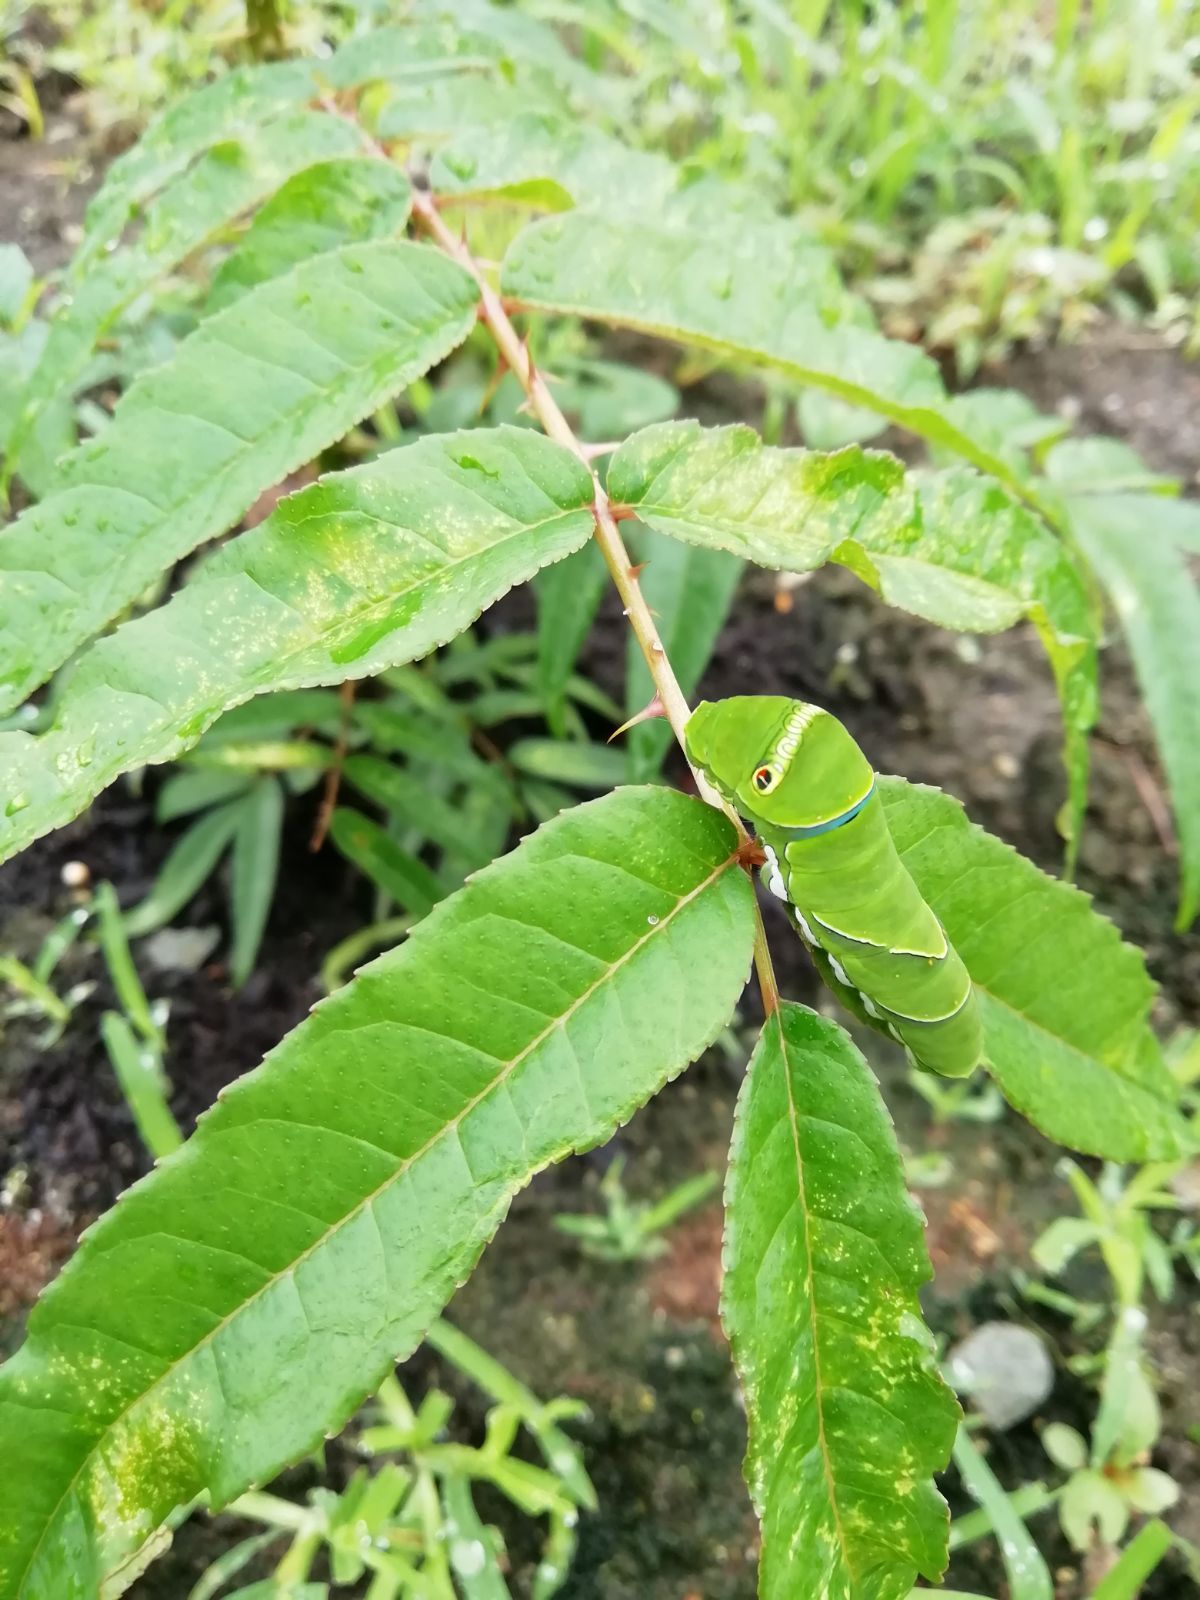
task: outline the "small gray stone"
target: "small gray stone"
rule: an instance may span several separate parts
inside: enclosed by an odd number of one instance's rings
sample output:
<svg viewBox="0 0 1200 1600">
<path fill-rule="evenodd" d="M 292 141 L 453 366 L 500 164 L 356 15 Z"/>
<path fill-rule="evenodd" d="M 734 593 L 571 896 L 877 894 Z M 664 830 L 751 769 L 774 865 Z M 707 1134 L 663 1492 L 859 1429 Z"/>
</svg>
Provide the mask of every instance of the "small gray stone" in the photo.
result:
<svg viewBox="0 0 1200 1600">
<path fill-rule="evenodd" d="M 1054 1366 L 1043 1341 L 1036 1333 L 1020 1325 L 991 1321 L 981 1325 L 951 1350 L 947 1360 L 947 1375 L 960 1394 L 968 1397 L 991 1429 L 1003 1432 L 1033 1414 L 1049 1395 L 1054 1385 Z"/>
</svg>

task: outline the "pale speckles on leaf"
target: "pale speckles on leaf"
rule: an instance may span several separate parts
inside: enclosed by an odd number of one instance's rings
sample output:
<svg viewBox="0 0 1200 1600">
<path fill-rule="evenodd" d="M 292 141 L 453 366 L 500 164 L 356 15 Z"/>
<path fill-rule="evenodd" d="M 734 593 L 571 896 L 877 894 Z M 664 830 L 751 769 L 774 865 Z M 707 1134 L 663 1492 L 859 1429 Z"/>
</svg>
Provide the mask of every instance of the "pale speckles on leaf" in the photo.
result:
<svg viewBox="0 0 1200 1600">
<path fill-rule="evenodd" d="M 416 658 L 451 637 L 511 586 L 584 544 L 592 528 L 592 477 L 570 452 L 528 429 L 496 428 L 424 439 L 363 467 L 330 476 L 288 498 L 261 524 L 228 543 L 167 605 L 117 630 L 82 656 L 46 734 L 0 733 L 0 764 L 22 804 L 9 803 L 0 822 L 0 859 L 74 815 L 117 774 L 140 764 L 168 759 L 197 738 L 220 712 L 268 689 L 335 683 Z M 462 459 L 479 463 L 469 490 L 462 485 Z"/>
<path fill-rule="evenodd" d="M 945 1465 L 954 1435 L 958 1408 L 909 1326 L 920 1321 L 916 1292 L 929 1273 L 919 1218 L 909 1200 L 891 1127 L 866 1064 L 835 1024 L 787 1003 L 759 1041 L 738 1106 L 729 1183 L 723 1316 L 743 1383 L 750 1437 L 746 1471 L 764 1531 L 759 1593 L 767 1600 L 826 1593 L 850 1600 L 906 1600 L 918 1572 L 934 1581 L 945 1565 L 947 1517 L 931 1477 Z M 833 1136 L 838 1128 L 854 1131 L 853 1142 Z"/>
</svg>

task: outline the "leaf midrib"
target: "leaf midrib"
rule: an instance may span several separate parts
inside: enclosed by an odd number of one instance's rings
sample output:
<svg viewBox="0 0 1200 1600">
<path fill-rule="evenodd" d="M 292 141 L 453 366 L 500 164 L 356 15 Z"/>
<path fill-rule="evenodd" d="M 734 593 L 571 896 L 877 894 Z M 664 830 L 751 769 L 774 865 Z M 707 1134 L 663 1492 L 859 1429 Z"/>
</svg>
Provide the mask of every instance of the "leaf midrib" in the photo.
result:
<svg viewBox="0 0 1200 1600">
<path fill-rule="evenodd" d="M 926 439 L 934 431 L 920 421 L 927 416 L 938 424 L 941 442 L 1009 489 L 1015 496 L 1048 518 L 1049 512 L 1035 492 L 1000 459 L 978 445 L 931 404 L 912 405 L 893 400 L 824 369 L 807 366 L 804 362 L 774 354 L 757 343 L 745 344 L 691 328 L 674 326 L 644 315 L 606 310 L 557 299 L 550 301 L 524 294 L 508 295 L 515 310 L 566 312 L 614 327 L 631 329 L 681 344 L 749 360 L 773 370 L 795 373 L 808 385 L 825 390 L 878 415 L 889 417 L 900 426 Z"/>
<path fill-rule="evenodd" d="M 838 1545 L 849 1573 L 854 1571 L 839 1505 L 836 1480 L 825 1427 L 823 1385 L 815 1288 L 814 1246 L 812 1238 L 800 1138 L 800 1118 L 792 1087 L 788 1042 L 781 1018 L 777 1011 L 775 1021 L 779 1036 L 795 1164 L 805 1255 L 805 1281 L 812 1341 L 814 1376 L 814 1402 L 816 1413 L 818 1441 Z"/>
<path fill-rule="evenodd" d="M 46 1539 L 61 1512 L 99 1448 L 130 1414 L 266 1292 L 294 1272 L 300 1265 L 363 1212 L 447 1136 L 455 1132 L 468 1114 L 503 1085 L 524 1061 L 649 942 L 662 936 L 679 913 L 739 862 L 736 851 L 717 864 L 702 881 L 677 900 L 676 904 L 656 925 L 638 939 L 512 1059 L 504 1065 L 500 1073 L 407 1159 L 398 1164 L 390 1176 L 350 1209 L 284 1269 L 270 1275 L 265 1282 L 175 1360 L 116 1415 L 94 1439 L 57 1502 L 48 1513 L 43 1530 L 29 1556 L 16 1591 L 16 1600 L 25 1596 L 29 1579 Z M 117 1566 L 99 1575 L 103 1585 L 129 1561 L 126 1556 Z"/>
</svg>

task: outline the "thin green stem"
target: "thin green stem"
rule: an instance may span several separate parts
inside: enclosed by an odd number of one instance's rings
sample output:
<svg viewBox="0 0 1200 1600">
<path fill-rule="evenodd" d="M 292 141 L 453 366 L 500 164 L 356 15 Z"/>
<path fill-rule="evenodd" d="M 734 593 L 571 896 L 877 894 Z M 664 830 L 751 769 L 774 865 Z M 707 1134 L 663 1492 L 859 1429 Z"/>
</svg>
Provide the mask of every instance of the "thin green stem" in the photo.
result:
<svg viewBox="0 0 1200 1600">
<path fill-rule="evenodd" d="M 64 1025 L 69 1020 L 70 1012 L 66 1004 L 49 985 L 36 976 L 34 972 L 15 957 L 0 956 L 0 981 L 32 1001 L 49 1020 Z"/>
</svg>

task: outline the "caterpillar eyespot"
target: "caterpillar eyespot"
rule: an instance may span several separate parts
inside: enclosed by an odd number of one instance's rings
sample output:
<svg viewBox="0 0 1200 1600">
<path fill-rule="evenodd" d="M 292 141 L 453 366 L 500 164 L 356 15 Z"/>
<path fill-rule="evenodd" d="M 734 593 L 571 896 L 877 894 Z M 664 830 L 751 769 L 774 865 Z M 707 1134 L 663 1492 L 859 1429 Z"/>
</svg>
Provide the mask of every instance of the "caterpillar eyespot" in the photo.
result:
<svg viewBox="0 0 1200 1600">
<path fill-rule="evenodd" d="M 757 792 L 766 794 L 774 787 L 776 780 L 776 775 L 769 766 L 763 765 L 756 769 L 752 777 L 753 785 Z"/>
</svg>

